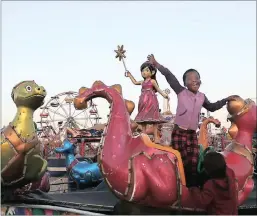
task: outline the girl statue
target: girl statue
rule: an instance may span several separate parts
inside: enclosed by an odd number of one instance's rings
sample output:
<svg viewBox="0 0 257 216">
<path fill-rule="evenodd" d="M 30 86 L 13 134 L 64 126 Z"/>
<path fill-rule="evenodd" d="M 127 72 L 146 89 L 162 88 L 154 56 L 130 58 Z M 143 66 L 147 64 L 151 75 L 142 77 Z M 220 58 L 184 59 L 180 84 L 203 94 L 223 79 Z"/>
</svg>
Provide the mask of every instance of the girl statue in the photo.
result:
<svg viewBox="0 0 257 216">
<path fill-rule="evenodd" d="M 140 81 L 136 81 L 135 79 L 129 71 L 126 71 L 125 76 L 130 78 L 133 84 L 136 85 L 141 85 L 142 87 L 141 94 L 139 100 L 138 109 L 138 113 L 135 119 L 137 123 L 142 125 L 142 132 L 146 134 L 146 126 L 149 124 L 153 124 L 154 130 L 153 132 L 154 138 L 155 143 L 160 143 L 160 138 L 158 135 L 158 124 L 166 122 L 164 118 L 161 115 L 159 111 L 159 104 L 157 99 L 156 92 L 157 92 L 163 96 L 164 98 L 169 99 L 168 94 L 167 94 L 160 89 L 156 80 L 156 74 L 157 70 L 156 69 L 153 65 L 148 62 L 146 62 L 142 64 L 140 68 L 141 74 L 144 80 Z"/>
</svg>

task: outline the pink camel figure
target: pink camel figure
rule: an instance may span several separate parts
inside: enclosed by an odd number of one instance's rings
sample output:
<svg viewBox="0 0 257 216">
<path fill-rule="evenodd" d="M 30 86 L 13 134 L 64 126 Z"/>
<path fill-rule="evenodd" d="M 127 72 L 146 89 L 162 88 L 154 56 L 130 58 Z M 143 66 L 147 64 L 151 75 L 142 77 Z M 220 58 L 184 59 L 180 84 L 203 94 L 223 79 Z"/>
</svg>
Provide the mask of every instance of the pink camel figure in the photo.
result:
<svg viewBox="0 0 257 216">
<path fill-rule="evenodd" d="M 203 210 L 203 206 L 194 206 L 186 184 L 183 166 L 180 153 L 170 147 L 159 145 L 152 142 L 147 135 L 143 134 L 133 137 L 130 125 L 130 118 L 128 110 L 127 101 L 123 99 L 122 94 L 121 86 L 115 85 L 115 88 L 111 86 L 107 86 L 100 81 L 96 81 L 91 88 L 83 88 L 80 93 L 74 100 L 75 109 L 83 109 L 86 102 L 91 99 L 97 97 L 105 98 L 110 104 L 110 115 L 102 137 L 101 144 L 98 154 L 98 160 L 101 171 L 111 191 L 119 198 L 126 201 L 149 206 L 174 209 L 178 208 L 182 208 L 194 210 L 198 208 Z M 234 115 L 234 121 L 238 128 L 238 133 L 236 139 L 232 141 L 222 153 L 228 166 L 233 169 L 238 180 L 238 204 L 240 205 L 246 200 L 253 188 L 254 184 L 252 179 L 253 167 L 251 149 L 252 137 L 255 130 L 256 132 L 256 106 L 246 104 L 239 96 L 236 100 L 228 103 L 228 111 Z M 219 124 L 219 121 L 213 119 L 213 123 Z"/>
</svg>

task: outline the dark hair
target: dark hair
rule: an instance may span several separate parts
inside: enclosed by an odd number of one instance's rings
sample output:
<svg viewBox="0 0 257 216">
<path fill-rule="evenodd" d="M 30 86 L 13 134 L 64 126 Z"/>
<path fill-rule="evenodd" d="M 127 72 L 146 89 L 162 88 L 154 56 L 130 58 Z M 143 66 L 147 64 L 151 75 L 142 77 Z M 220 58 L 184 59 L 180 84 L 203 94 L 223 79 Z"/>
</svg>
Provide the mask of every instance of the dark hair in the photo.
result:
<svg viewBox="0 0 257 216">
<path fill-rule="evenodd" d="M 147 66 L 151 72 L 152 73 L 155 73 L 153 74 L 152 74 L 151 79 L 154 79 L 156 82 L 158 86 L 158 83 L 156 79 L 156 75 L 157 69 L 149 62 L 144 62 L 140 67 L 140 71 L 142 72 Z M 158 92 L 156 91 L 158 90 L 154 89 L 155 92 Z"/>
<path fill-rule="evenodd" d="M 183 75 L 183 81 L 185 86 L 186 77 L 188 73 L 193 72 L 197 73 L 200 79 L 200 75 L 198 71 L 194 69 L 188 69 Z"/>
<path fill-rule="evenodd" d="M 157 69 L 149 62 L 145 62 L 140 66 L 140 71 L 142 72 L 147 66 L 153 74 L 154 71 L 156 75 Z"/>
<path fill-rule="evenodd" d="M 204 159 L 203 165 L 205 170 L 206 170 L 207 174 L 212 178 L 225 178 L 226 176 L 226 163 L 224 158 L 223 155 L 217 152 L 211 152 L 207 153 Z"/>
</svg>

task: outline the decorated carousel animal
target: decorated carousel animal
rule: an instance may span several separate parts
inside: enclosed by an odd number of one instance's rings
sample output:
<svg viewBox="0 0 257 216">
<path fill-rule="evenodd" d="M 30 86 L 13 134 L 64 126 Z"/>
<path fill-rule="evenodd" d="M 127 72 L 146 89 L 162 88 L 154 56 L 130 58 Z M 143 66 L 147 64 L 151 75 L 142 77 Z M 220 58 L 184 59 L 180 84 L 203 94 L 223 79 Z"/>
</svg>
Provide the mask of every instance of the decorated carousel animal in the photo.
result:
<svg viewBox="0 0 257 216">
<path fill-rule="evenodd" d="M 62 146 L 60 147 L 55 148 L 55 152 L 64 154 L 66 158 L 66 165 L 67 171 L 72 180 L 78 185 L 82 184 L 86 185 L 90 185 L 93 183 L 98 183 L 102 181 L 102 176 L 97 163 L 93 163 L 92 161 L 88 159 L 85 161 L 78 161 L 75 157 L 75 145 L 67 139 L 66 138 L 63 142 Z"/>
<path fill-rule="evenodd" d="M 187 208 L 192 210 L 198 208 L 203 210 L 203 206 L 195 206 L 193 203 L 187 187 L 182 160 L 179 152 L 167 146 L 158 145 L 152 142 L 147 135 L 141 134 L 137 136 L 133 136 L 130 125 L 130 117 L 127 111 L 126 101 L 122 96 L 121 86 L 115 85 L 115 88 L 107 86 L 100 81 L 96 81 L 91 88 L 84 88 L 74 100 L 75 109 L 83 109 L 83 105 L 89 100 L 96 97 L 101 97 L 106 99 L 111 104 L 110 115 L 107 125 L 104 131 L 99 152 L 98 159 L 101 171 L 109 187 L 117 197 L 123 200 L 148 206 L 166 208 Z M 228 167 L 234 170 L 238 183 L 238 204 L 241 205 L 246 199 L 252 191 L 254 184 L 252 177 L 253 171 L 253 161 L 251 151 L 252 137 L 253 133 L 256 129 L 256 106 L 247 104 L 239 96 L 236 101 L 228 102 L 228 110 L 234 117 L 234 121 L 238 128 L 238 133 L 236 139 L 232 141 L 222 153 L 224 156 Z"/>
<path fill-rule="evenodd" d="M 227 119 L 227 120 L 231 122 L 231 125 L 228 131 L 229 135 L 232 139 L 236 139 L 234 138 L 236 137 L 238 132 L 238 128 L 235 122 L 234 115 L 229 113 Z M 253 105 L 254 107 L 255 103 L 254 101 L 250 99 L 246 99 L 245 102 L 245 106 L 249 106 Z"/>
<path fill-rule="evenodd" d="M 142 131 L 142 126 L 136 123 L 134 120 L 130 119 L 130 127 L 133 133 L 137 133 L 138 131 Z M 135 103 L 129 100 L 125 100 L 126 102 L 126 106 L 128 114 L 131 115 L 135 108 Z M 82 132 L 81 130 L 77 130 L 69 128 L 68 127 L 68 132 L 73 136 L 71 137 L 76 137 L 81 135 L 84 136 L 81 134 Z M 85 102 L 83 102 L 79 104 L 79 108 L 77 109 L 86 109 L 87 107 L 87 103 Z M 118 91 L 122 91 L 120 87 L 121 86 L 116 84 L 112 86 L 112 88 L 117 90 Z M 79 94 L 81 94 L 87 90 L 87 88 L 85 87 L 81 87 L 79 90 Z M 110 106 L 109 108 L 111 108 Z"/>
<path fill-rule="evenodd" d="M 37 134 L 33 120 L 33 112 L 42 105 L 46 94 L 44 87 L 38 85 L 33 81 L 23 81 L 14 87 L 11 95 L 14 102 L 17 107 L 17 112 L 12 122 L 6 127 L 1 130 L 1 177 L 2 195 L 12 193 L 17 189 L 21 190 L 40 189 L 46 192 L 50 190 L 49 183 L 49 177 L 47 173 L 45 173 L 47 168 L 47 161 L 40 156 L 40 143 L 38 139 Z"/>
<path fill-rule="evenodd" d="M 238 128 L 235 122 L 235 116 L 230 114 L 229 114 L 227 118 L 227 120 L 231 122 L 231 125 L 228 131 L 229 135 L 232 139 L 235 139 L 238 133 Z M 252 148 L 253 159 L 254 167 L 254 173 L 256 176 L 257 170 L 257 155 L 256 146 L 254 142 L 254 140 L 253 139 Z M 254 101 L 250 99 L 246 99 L 245 101 L 245 105 L 248 106 L 255 106 L 255 102 Z M 254 119 L 253 120 L 254 122 Z"/>
</svg>

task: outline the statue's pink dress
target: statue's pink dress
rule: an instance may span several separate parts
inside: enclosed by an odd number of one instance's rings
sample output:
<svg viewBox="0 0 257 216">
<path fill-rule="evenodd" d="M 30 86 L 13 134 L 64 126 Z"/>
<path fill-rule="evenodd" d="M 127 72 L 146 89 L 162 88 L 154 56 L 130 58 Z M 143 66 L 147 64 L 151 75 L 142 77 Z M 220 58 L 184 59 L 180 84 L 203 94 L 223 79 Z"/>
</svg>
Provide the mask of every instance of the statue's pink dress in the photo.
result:
<svg viewBox="0 0 257 216">
<path fill-rule="evenodd" d="M 142 83 L 142 87 L 141 94 L 139 100 L 138 109 L 138 113 L 135 119 L 136 122 L 139 123 L 162 123 L 166 122 L 164 118 L 161 115 L 159 111 L 159 105 L 156 94 L 154 90 L 154 87 L 151 81 L 151 79 L 147 80 L 146 80 Z"/>
</svg>

